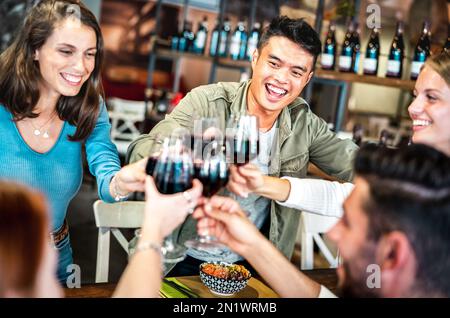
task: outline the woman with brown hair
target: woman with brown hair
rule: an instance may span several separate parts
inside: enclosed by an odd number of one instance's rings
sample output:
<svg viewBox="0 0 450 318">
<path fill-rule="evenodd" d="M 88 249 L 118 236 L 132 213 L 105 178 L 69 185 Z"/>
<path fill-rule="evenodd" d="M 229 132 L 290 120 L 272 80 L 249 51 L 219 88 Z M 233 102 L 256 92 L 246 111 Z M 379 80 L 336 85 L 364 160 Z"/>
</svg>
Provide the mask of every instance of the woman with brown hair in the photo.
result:
<svg viewBox="0 0 450 318">
<path fill-rule="evenodd" d="M 44 197 L 40 194 L 24 186 L 13 183 L 0 181 L 0 298 L 7 297 L 63 297 L 62 290 L 56 279 L 55 272 L 57 261 L 57 254 L 50 241 L 50 222 Z M 119 297 L 158 297 L 162 274 L 161 245 L 164 237 L 170 234 L 178 225 L 182 223 L 190 211 L 197 203 L 201 196 L 202 186 L 198 180 L 194 180 L 193 188 L 184 193 L 180 193 L 172 195 L 161 195 L 157 190 L 152 178 L 147 177 L 146 184 L 146 194 L 147 200 L 140 238 L 134 254 L 124 272 L 115 291 L 114 296 Z M 190 197 L 190 202 L 186 201 L 185 195 Z"/>
<path fill-rule="evenodd" d="M 110 140 L 110 124 L 105 104 L 102 100 L 102 90 L 100 76 L 103 57 L 103 42 L 100 28 L 94 16 L 81 2 L 73 0 L 41 0 L 30 10 L 22 27 L 14 41 L 0 56 L 0 135 L 2 139 L 0 151 L 0 179 L 18 181 L 41 191 L 49 200 L 51 215 L 51 226 L 55 245 L 59 251 L 58 278 L 63 282 L 68 275 L 65 268 L 72 263 L 72 253 L 69 240 L 68 229 L 65 219 L 68 205 L 81 186 L 83 171 L 81 150 L 85 147 L 90 171 L 97 179 L 99 197 L 105 201 L 112 202 L 120 200 L 133 191 L 143 191 L 145 177 L 144 160 L 121 169 L 116 147 Z"/>
</svg>

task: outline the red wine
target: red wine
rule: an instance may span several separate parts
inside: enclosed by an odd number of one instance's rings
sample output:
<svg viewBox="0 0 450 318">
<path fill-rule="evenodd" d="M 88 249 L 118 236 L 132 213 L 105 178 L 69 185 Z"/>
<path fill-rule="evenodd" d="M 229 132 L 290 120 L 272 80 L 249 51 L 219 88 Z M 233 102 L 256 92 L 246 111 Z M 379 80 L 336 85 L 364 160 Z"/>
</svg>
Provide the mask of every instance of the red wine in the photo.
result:
<svg viewBox="0 0 450 318">
<path fill-rule="evenodd" d="M 321 63 L 322 69 L 330 70 L 334 70 L 335 67 L 336 57 L 337 44 L 335 36 L 335 31 L 336 27 L 334 21 L 330 21 L 329 28 L 325 42 L 321 58 Z"/>
<path fill-rule="evenodd" d="M 259 142 L 255 141 L 251 142 L 248 138 L 240 141 L 240 143 L 238 139 L 234 138 L 232 148 L 229 149 L 233 154 L 232 162 L 236 165 L 244 165 L 248 163 L 257 157 L 259 153 Z"/>
<path fill-rule="evenodd" d="M 183 164 L 183 162 L 158 162 L 155 168 L 155 182 L 159 192 L 165 194 L 172 194 L 185 191 L 192 187 L 192 182 L 193 172 L 191 168 Z"/>
<path fill-rule="evenodd" d="M 411 68 L 411 72 L 410 76 L 411 80 L 416 80 L 420 72 L 422 66 L 430 55 L 430 32 L 431 26 L 429 21 L 425 21 L 423 25 L 423 29 L 422 34 L 415 48 Z"/>
<path fill-rule="evenodd" d="M 402 78 L 403 66 L 404 53 L 405 49 L 403 37 L 403 21 L 398 21 L 395 35 L 389 52 L 387 70 L 386 77 Z"/>
<path fill-rule="evenodd" d="M 202 158 L 208 155 L 210 155 L 214 156 L 217 154 L 217 150 L 222 150 L 220 149 L 216 149 L 214 143 L 215 139 L 214 138 L 210 139 L 206 138 L 202 138 L 202 136 L 192 135 L 191 136 L 191 150 L 194 151 L 199 151 L 198 147 L 200 146 L 200 141 L 201 143 L 201 152 Z"/>
<path fill-rule="evenodd" d="M 199 179 L 203 186 L 203 196 L 210 197 L 217 193 L 218 191 L 228 183 L 229 177 L 229 170 L 225 161 L 214 161 L 212 162 L 206 162 L 199 164 L 194 165 L 194 178 Z"/>
<path fill-rule="evenodd" d="M 378 29 L 374 28 L 371 33 L 369 41 L 367 46 L 365 59 L 364 62 L 364 75 L 377 75 L 379 63 L 380 49 L 379 33 Z"/>
<path fill-rule="evenodd" d="M 158 157 L 149 157 L 148 162 L 147 160 L 146 171 L 147 175 L 153 176 L 154 171 L 157 163 L 158 161 Z"/>
</svg>

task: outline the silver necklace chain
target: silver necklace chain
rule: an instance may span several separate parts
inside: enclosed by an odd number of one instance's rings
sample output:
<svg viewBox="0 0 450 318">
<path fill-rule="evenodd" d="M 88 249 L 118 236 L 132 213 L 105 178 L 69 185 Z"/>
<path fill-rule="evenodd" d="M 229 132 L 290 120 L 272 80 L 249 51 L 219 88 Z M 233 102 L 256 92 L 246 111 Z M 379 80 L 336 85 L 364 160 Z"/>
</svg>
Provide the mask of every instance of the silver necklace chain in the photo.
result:
<svg viewBox="0 0 450 318">
<path fill-rule="evenodd" d="M 33 133 L 36 136 L 41 136 L 42 134 L 42 138 L 46 139 L 50 138 L 50 136 L 48 132 L 48 128 L 43 131 L 42 130 L 45 126 L 53 120 L 56 115 L 56 112 L 53 113 L 53 114 L 44 124 L 37 128 L 30 119 L 30 121 L 29 121 L 34 130 Z"/>
</svg>

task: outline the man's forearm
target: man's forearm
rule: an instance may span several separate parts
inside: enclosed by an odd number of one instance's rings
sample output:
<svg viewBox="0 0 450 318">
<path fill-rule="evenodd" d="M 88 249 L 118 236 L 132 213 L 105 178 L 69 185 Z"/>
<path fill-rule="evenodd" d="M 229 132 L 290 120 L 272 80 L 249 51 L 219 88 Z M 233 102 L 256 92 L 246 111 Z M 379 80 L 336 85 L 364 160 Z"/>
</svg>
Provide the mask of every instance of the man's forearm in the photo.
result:
<svg viewBox="0 0 450 318">
<path fill-rule="evenodd" d="M 247 251 L 244 256 L 247 260 L 272 288 L 282 297 L 296 297 L 317 298 L 320 292 L 320 285 L 306 276 L 300 271 L 269 241 L 261 235 L 261 240 Z"/>
<path fill-rule="evenodd" d="M 269 176 L 264 176 L 264 185 L 260 187 L 254 191 L 257 195 L 263 196 L 272 200 L 281 201 L 285 201 L 289 196 L 291 187 L 289 181 L 287 180 Z"/>
</svg>

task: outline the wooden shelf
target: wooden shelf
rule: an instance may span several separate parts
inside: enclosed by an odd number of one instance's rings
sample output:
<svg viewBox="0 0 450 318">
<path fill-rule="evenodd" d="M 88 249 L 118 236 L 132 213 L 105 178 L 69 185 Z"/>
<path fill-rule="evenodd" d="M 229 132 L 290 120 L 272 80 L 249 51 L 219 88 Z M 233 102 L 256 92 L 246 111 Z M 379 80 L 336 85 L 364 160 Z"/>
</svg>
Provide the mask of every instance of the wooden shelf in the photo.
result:
<svg viewBox="0 0 450 318">
<path fill-rule="evenodd" d="M 242 68 L 246 68 L 251 67 L 250 61 L 244 60 L 233 60 L 229 58 L 219 58 L 218 63 L 219 61 L 219 65 L 227 66 L 231 67 Z"/>
<path fill-rule="evenodd" d="M 358 74 L 324 70 L 319 68 L 315 69 L 315 76 L 318 78 L 356 83 L 360 83 L 371 84 L 381 86 L 398 88 L 406 90 L 413 90 L 414 88 L 415 82 L 411 80 L 404 80 L 393 78 L 387 78 L 375 76 L 362 75 Z M 198 54 L 187 52 L 181 52 L 168 49 L 158 48 L 156 52 L 157 56 L 158 56 L 170 59 L 175 59 L 186 58 L 197 59 L 209 61 L 214 61 L 214 58 L 205 54 Z M 229 58 L 218 58 L 218 65 L 233 68 L 246 68 L 251 67 L 250 61 L 242 60 L 233 60 Z"/>
<path fill-rule="evenodd" d="M 213 62 L 215 58 L 205 54 L 197 54 L 189 52 L 183 52 L 175 51 L 167 49 L 158 48 L 156 52 L 157 56 L 172 59 L 188 58 L 195 59 L 205 60 Z M 249 61 L 239 60 L 233 60 L 229 58 L 218 58 L 218 66 L 221 66 L 235 68 L 246 68 L 251 66 Z"/>
<path fill-rule="evenodd" d="M 197 54 L 188 52 L 181 52 L 168 49 L 166 49 L 158 48 L 156 52 L 157 56 L 172 59 L 186 58 L 190 58 L 204 60 L 209 60 L 209 61 L 213 60 L 213 58 L 209 56 L 201 54 Z"/>
<path fill-rule="evenodd" d="M 324 70 L 319 68 L 315 72 L 315 76 L 319 78 L 327 79 L 331 80 L 351 82 L 358 83 L 373 84 L 374 85 L 391 87 L 398 88 L 406 90 L 413 90 L 414 88 L 415 82 L 411 80 L 405 80 L 393 78 L 387 78 L 375 76 L 362 75 L 351 73 L 347 73 L 341 72 Z"/>
</svg>

